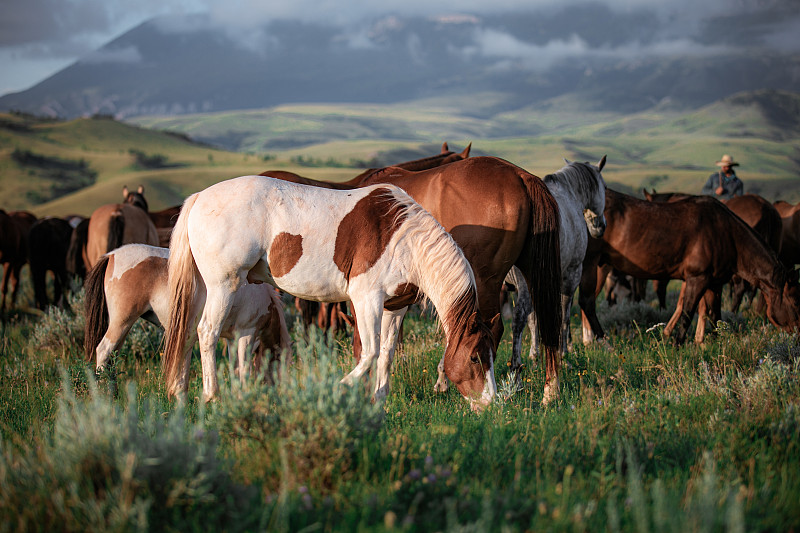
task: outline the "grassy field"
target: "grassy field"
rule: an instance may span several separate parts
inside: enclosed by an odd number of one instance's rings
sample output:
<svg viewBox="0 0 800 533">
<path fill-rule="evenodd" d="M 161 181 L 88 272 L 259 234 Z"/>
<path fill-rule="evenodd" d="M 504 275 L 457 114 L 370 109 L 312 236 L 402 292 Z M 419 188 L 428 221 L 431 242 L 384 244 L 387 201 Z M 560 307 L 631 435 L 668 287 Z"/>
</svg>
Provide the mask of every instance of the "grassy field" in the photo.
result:
<svg viewBox="0 0 800 533">
<path fill-rule="evenodd" d="M 413 312 L 407 321 L 403 347 L 394 364 L 391 393 L 384 405 L 372 405 L 364 388 L 339 386 L 338 381 L 351 367 L 349 338 L 327 339 L 313 332 L 308 342 L 295 330 L 295 347 L 276 386 L 232 380 L 226 363 L 219 362 L 222 396 L 210 406 L 200 405 L 200 365 L 194 357 L 188 406 L 184 410 L 167 400 L 159 363 L 160 331 L 140 320 L 109 371 L 97 377 L 82 355 L 82 314 L 55 311 L 40 317 L 21 311 L 5 314 L 0 349 L 0 530 L 5 531 L 196 531 L 658 531 L 797 531 L 800 525 L 800 341 L 780 333 L 753 314 L 730 315 L 706 344 L 674 347 L 660 335 L 668 314 L 646 304 L 607 306 L 601 301 L 598 311 L 614 349 L 576 344 L 563 361 L 561 398 L 547 410 L 540 407 L 544 371 L 529 361 L 516 388 L 507 371 L 510 347 L 508 330 L 499 351 L 496 377 L 501 395 L 481 414 L 472 413 L 454 389 L 439 395 L 432 391 L 444 336 L 427 313 Z M 23 303 L 32 299 L 26 286 Z M 80 296 L 72 304 L 81 310 Z"/>
</svg>

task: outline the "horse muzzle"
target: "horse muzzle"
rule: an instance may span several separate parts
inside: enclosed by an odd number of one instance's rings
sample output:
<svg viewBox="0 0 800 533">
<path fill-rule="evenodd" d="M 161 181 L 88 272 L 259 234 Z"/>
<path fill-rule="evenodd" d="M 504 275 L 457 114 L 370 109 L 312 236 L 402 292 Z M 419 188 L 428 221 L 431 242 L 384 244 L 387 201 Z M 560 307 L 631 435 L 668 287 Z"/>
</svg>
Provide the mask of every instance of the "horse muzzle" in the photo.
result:
<svg viewBox="0 0 800 533">
<path fill-rule="evenodd" d="M 587 209 L 584 212 L 584 216 L 590 235 L 594 238 L 601 238 L 603 235 L 606 228 L 606 220 L 604 214 L 599 215 Z"/>
</svg>

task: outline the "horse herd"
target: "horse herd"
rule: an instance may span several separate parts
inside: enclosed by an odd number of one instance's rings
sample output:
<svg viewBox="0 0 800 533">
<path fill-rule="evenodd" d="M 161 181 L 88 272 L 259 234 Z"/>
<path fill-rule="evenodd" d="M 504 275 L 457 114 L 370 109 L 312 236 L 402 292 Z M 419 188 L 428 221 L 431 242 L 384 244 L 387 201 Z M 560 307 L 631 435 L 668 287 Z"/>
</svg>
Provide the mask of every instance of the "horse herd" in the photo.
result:
<svg viewBox="0 0 800 533">
<path fill-rule="evenodd" d="M 794 264 L 800 261 L 800 209 L 788 204 L 772 205 L 752 194 L 724 204 L 712 198 L 683 195 L 639 199 L 606 188 L 602 175 L 606 157 L 596 164 L 572 162 L 542 179 L 503 159 L 451 152 L 445 142 L 439 155 L 363 173 L 347 182 L 316 181 L 280 170 L 223 181 L 188 197 L 182 205 L 150 214 L 141 186 L 137 192 L 123 190 L 124 203 L 101 206 L 86 220 L 36 219 L 27 212 L 0 213 L 0 256 L 4 269 L 2 310 L 5 306 L 8 279 L 12 279 L 12 306 L 21 265 L 30 260 L 37 306 L 47 305 L 43 272 L 53 270 L 58 301 L 70 274 L 85 276 L 86 300 L 85 352 L 101 369 L 140 316 L 165 326 L 163 366 L 169 394 L 182 398 L 187 392 L 191 347 L 200 343 L 204 400 L 217 396 L 216 347 L 220 337 L 228 339 L 228 352 L 241 376 L 271 353 L 270 365 L 291 345 L 277 288 L 303 301 L 319 302 L 325 317 L 342 317 L 352 324 L 355 366 L 342 382 L 353 383 L 375 366 L 373 398 L 380 400 L 389 392 L 390 367 L 407 306 L 426 298 L 438 312 L 446 339 L 435 390 L 446 390 L 450 380 L 475 410 L 484 407 L 495 397 L 494 360 L 503 330 L 499 295 L 506 278 L 519 292 L 514 324 L 512 371 L 522 366 L 519 337 L 526 322 L 533 332 L 532 357 L 541 345 L 545 361 L 544 404 L 558 397 L 560 360 L 568 348 L 570 309 L 577 288 L 583 317 L 583 340 L 587 343 L 604 336 L 595 311 L 596 297 L 611 268 L 642 280 L 684 280 L 677 307 L 664 332 L 682 344 L 695 312 L 699 311 L 696 341 L 702 341 L 708 320 L 719 319 L 722 286 L 728 283 L 762 292 L 769 322 L 790 332 L 800 327 L 800 286 Z M 351 301 L 352 316 L 346 316 L 337 303 Z M 252 366 L 245 354 L 254 351 Z"/>
</svg>

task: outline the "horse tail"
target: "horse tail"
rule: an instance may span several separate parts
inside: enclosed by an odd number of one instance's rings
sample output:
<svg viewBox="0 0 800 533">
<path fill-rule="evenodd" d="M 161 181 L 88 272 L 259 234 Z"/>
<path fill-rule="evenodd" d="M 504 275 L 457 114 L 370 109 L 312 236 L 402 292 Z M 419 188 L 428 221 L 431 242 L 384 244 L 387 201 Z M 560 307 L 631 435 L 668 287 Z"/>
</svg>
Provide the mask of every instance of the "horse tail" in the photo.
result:
<svg viewBox="0 0 800 533">
<path fill-rule="evenodd" d="M 95 355 L 96 350 L 109 326 L 109 318 L 105 290 L 105 276 L 110 257 L 106 254 L 102 256 L 88 274 L 84 283 L 85 295 L 85 332 L 84 349 L 87 362 L 91 361 Z"/>
<path fill-rule="evenodd" d="M 198 196 L 194 194 L 185 201 L 173 231 L 170 243 L 170 256 L 168 262 L 169 296 L 169 319 L 165 329 L 165 345 L 163 359 L 163 370 L 169 396 L 175 396 L 181 383 L 182 372 L 184 365 L 183 356 L 192 312 L 193 302 L 198 281 L 198 273 L 188 238 L 188 216 Z"/>
<path fill-rule="evenodd" d="M 538 332 L 545 350 L 545 359 L 549 369 L 553 364 L 552 371 L 557 369 L 559 352 L 561 347 L 561 327 L 562 323 L 560 298 L 562 278 L 560 251 L 560 217 L 558 204 L 542 180 L 530 174 L 525 174 L 521 176 L 531 203 L 531 225 L 526 244 L 530 257 L 527 275 L 530 281 L 529 290 L 531 296 L 533 311 L 537 318 Z"/>
<path fill-rule="evenodd" d="M 88 239 L 88 231 L 89 219 L 87 218 L 79 223 L 73 230 L 67 253 L 66 264 L 67 270 L 72 274 L 78 276 L 83 279 L 86 275 L 86 269 L 83 257 L 84 250 Z"/>
<path fill-rule="evenodd" d="M 108 225 L 107 245 L 106 252 L 109 252 L 119 247 L 123 244 L 124 231 L 125 227 L 125 219 L 123 211 L 120 209 L 116 209 L 111 215 L 109 219 Z"/>
</svg>

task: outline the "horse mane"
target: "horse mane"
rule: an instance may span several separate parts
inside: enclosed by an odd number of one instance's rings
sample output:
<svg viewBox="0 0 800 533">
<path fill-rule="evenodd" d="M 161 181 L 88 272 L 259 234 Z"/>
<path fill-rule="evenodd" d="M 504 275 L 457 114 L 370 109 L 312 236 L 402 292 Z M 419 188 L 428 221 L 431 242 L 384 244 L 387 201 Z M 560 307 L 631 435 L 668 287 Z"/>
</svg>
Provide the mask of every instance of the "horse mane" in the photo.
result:
<svg viewBox="0 0 800 533">
<path fill-rule="evenodd" d="M 570 180 L 574 180 L 581 189 L 590 190 L 597 190 L 597 181 L 594 176 L 595 172 L 593 169 L 589 168 L 590 164 L 573 161 L 565 165 L 560 169 L 552 173 L 545 176 L 543 180 L 546 184 L 555 183 L 560 176 Z"/>
<path fill-rule="evenodd" d="M 403 220 L 395 235 L 410 243 L 415 260 L 408 266 L 413 278 L 417 281 L 421 290 L 431 301 L 440 313 L 445 312 L 458 320 L 452 325 L 458 328 L 469 318 L 468 314 L 459 311 L 463 309 L 477 309 L 477 290 L 473 271 L 461 249 L 452 237 L 430 213 L 425 210 L 404 191 L 392 185 L 389 194 L 402 206 L 397 215 L 397 220 Z M 437 264 L 436 269 L 424 269 L 425 265 Z M 441 316 L 446 334 L 450 328 Z"/>
</svg>

